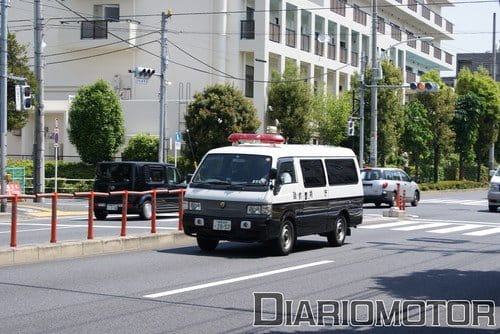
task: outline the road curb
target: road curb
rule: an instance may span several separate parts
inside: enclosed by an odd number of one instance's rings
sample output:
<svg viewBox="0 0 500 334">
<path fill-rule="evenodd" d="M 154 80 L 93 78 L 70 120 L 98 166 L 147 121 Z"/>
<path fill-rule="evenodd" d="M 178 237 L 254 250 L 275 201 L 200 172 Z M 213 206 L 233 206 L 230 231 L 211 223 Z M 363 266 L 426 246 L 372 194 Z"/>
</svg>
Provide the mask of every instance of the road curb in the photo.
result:
<svg viewBox="0 0 500 334">
<path fill-rule="evenodd" d="M 171 231 L 154 234 L 141 234 L 124 237 L 114 237 L 98 238 L 94 240 L 74 241 L 68 241 L 52 244 L 29 245 L 15 248 L 0 249 L 0 267 L 18 264 L 36 263 L 62 259 L 66 259 L 89 256 L 118 253 L 132 251 L 158 249 L 176 245 L 185 245 L 194 242 L 195 239 L 186 235 L 182 232 L 176 231 Z"/>
</svg>

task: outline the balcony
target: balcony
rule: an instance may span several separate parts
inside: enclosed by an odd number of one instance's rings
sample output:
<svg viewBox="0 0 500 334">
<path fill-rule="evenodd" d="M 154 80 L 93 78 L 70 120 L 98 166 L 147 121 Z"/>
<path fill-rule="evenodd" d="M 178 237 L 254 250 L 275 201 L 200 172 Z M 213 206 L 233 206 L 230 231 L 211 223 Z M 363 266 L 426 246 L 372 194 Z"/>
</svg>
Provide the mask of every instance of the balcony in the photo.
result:
<svg viewBox="0 0 500 334">
<path fill-rule="evenodd" d="M 357 52 L 351 52 L 351 65 L 355 67 L 358 67 L 359 61 L 359 56 Z"/>
<path fill-rule="evenodd" d="M 249 39 L 251 40 L 255 39 L 255 21 L 253 20 L 241 20 L 240 23 L 240 39 Z"/>
<path fill-rule="evenodd" d="M 338 14 L 342 16 L 346 16 L 346 0 L 331 0 L 330 3 L 330 7 L 331 11 Z"/>
<path fill-rule="evenodd" d="M 274 24 L 275 23 L 270 23 L 269 26 L 269 39 L 274 42 L 279 43 L 280 43 L 280 25 Z"/>
<path fill-rule="evenodd" d="M 347 48 L 343 47 L 340 47 L 340 62 L 346 64 L 347 64 L 348 52 Z"/>
<path fill-rule="evenodd" d="M 445 53 L 445 62 L 448 64 L 452 65 L 453 63 L 453 57 L 450 53 L 446 52 Z"/>
<path fill-rule="evenodd" d="M 415 12 L 417 12 L 417 1 L 415 0 L 408 0 L 408 5 L 407 3 L 408 8 Z"/>
<path fill-rule="evenodd" d="M 301 34 L 301 50 L 303 51 L 310 52 L 310 49 L 311 39 L 310 35 Z"/>
<path fill-rule="evenodd" d="M 361 10 L 358 6 L 354 5 L 353 6 L 353 12 L 354 10 L 353 17 L 354 21 L 361 24 L 366 26 L 367 24 L 367 13 Z"/>
<path fill-rule="evenodd" d="M 416 82 L 416 74 L 410 71 L 406 71 L 406 83 Z"/>
<path fill-rule="evenodd" d="M 316 38 L 315 43 L 315 55 L 322 56 L 324 55 L 324 43 L 320 42 Z"/>
<path fill-rule="evenodd" d="M 327 57 L 332 60 L 335 60 L 336 58 L 336 49 L 334 44 L 328 43 L 327 46 Z"/>
<path fill-rule="evenodd" d="M 287 46 L 295 48 L 296 46 L 296 31 L 291 29 L 286 28 L 286 44 Z"/>
</svg>

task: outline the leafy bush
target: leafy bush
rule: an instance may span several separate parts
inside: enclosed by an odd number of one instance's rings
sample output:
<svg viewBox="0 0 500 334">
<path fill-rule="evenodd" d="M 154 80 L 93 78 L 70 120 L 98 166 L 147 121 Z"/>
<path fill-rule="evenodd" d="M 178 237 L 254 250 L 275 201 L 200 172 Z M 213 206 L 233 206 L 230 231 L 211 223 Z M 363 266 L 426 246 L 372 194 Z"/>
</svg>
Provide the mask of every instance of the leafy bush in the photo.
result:
<svg viewBox="0 0 500 334">
<path fill-rule="evenodd" d="M 58 177 L 72 179 L 93 179 L 95 176 L 95 167 L 91 165 L 80 162 L 70 162 L 58 161 Z M 8 167 L 25 167 L 25 175 L 28 179 L 33 177 L 33 160 L 8 160 Z M 50 178 L 54 177 L 55 165 L 55 161 L 45 161 L 45 177 Z"/>
<path fill-rule="evenodd" d="M 436 183 L 421 183 L 419 186 L 422 191 L 433 190 L 446 190 L 461 189 L 465 189 L 484 188 L 489 184 L 486 182 L 464 181 L 440 181 Z"/>
<path fill-rule="evenodd" d="M 155 136 L 148 134 L 140 134 L 131 138 L 129 142 L 122 155 L 122 161 L 139 161 L 154 162 L 158 161 L 159 138 Z"/>
</svg>

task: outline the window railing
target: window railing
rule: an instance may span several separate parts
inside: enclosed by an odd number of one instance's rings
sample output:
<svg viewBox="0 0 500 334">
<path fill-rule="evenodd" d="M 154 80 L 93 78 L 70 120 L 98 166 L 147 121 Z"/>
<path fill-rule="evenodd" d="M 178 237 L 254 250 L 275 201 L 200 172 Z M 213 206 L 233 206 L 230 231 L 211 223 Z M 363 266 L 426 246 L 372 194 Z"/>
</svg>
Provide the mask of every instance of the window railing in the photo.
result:
<svg viewBox="0 0 500 334">
<path fill-rule="evenodd" d="M 327 46 L 327 57 L 330 59 L 335 60 L 336 58 L 336 49 L 334 44 L 328 43 Z"/>
<path fill-rule="evenodd" d="M 415 38 L 417 38 L 413 35 L 409 34 L 407 36 L 408 40 L 407 45 L 413 48 L 416 48 L 416 42 Z M 412 39 L 414 40 L 411 40 Z"/>
<path fill-rule="evenodd" d="M 439 14 L 435 13 L 434 14 L 434 20 L 435 24 L 441 27 L 442 25 L 442 18 Z"/>
<path fill-rule="evenodd" d="M 392 25 L 391 28 L 391 37 L 396 40 L 399 41 L 401 41 L 402 36 L 400 28 L 398 26 Z"/>
<path fill-rule="evenodd" d="M 296 31 L 291 29 L 286 28 L 286 44 L 287 46 L 295 48 L 296 46 Z"/>
<path fill-rule="evenodd" d="M 343 47 L 340 47 L 340 53 L 339 51 L 340 57 L 340 62 L 346 64 L 347 64 L 348 52 L 347 48 Z"/>
<path fill-rule="evenodd" d="M 440 49 L 436 47 L 434 47 L 434 57 L 438 59 L 441 59 L 441 49 Z"/>
<path fill-rule="evenodd" d="M 424 5 L 422 5 L 422 16 L 427 19 L 430 20 L 431 12 L 429 8 Z"/>
<path fill-rule="evenodd" d="M 323 56 L 324 54 L 324 43 L 318 41 L 320 40 L 316 39 L 315 42 L 315 54 L 319 56 Z"/>
<path fill-rule="evenodd" d="M 385 34 L 385 20 L 383 18 L 379 17 L 378 16 L 377 27 L 377 31 L 382 34 Z"/>
<path fill-rule="evenodd" d="M 453 24 L 450 22 L 446 20 L 446 31 L 450 33 L 453 33 Z"/>
<path fill-rule="evenodd" d="M 358 6 L 354 5 L 353 6 L 353 18 L 355 22 L 362 24 L 366 26 L 367 24 L 367 13 L 361 10 Z"/>
<path fill-rule="evenodd" d="M 255 39 L 255 21 L 253 20 L 241 20 L 240 27 L 240 38 L 243 39 Z"/>
<path fill-rule="evenodd" d="M 410 71 L 406 71 L 406 83 L 408 83 L 415 82 L 416 80 L 416 74 Z"/>
<path fill-rule="evenodd" d="M 351 65 L 355 67 L 357 67 L 359 63 L 359 54 L 356 52 L 352 51 L 351 54 Z"/>
<path fill-rule="evenodd" d="M 346 16 L 346 0 L 331 0 L 330 3 L 330 7 L 331 11 L 343 16 Z"/>
<path fill-rule="evenodd" d="M 408 8 L 415 12 L 417 12 L 417 1 L 415 0 L 408 0 L 407 7 L 408 5 Z"/>
<path fill-rule="evenodd" d="M 301 34 L 301 50 L 304 51 L 309 52 L 310 50 L 310 43 L 311 45 L 310 38 L 311 40 L 310 35 Z"/>
<path fill-rule="evenodd" d="M 453 62 L 453 57 L 450 53 L 446 52 L 445 53 L 445 59 L 446 63 L 450 64 L 450 66 Z"/>
<path fill-rule="evenodd" d="M 427 42 L 421 42 L 421 51 L 424 53 L 429 54 L 429 48 L 430 50 L 429 43 Z"/>
<path fill-rule="evenodd" d="M 269 39 L 274 42 L 280 43 L 280 25 L 272 23 L 270 23 L 269 26 Z"/>
</svg>

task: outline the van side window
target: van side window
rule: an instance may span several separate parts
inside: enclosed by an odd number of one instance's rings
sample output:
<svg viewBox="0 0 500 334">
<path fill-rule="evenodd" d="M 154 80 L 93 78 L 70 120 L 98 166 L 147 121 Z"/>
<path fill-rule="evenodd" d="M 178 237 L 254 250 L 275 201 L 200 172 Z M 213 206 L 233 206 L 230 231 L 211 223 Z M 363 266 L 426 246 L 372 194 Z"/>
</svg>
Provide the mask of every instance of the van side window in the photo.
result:
<svg viewBox="0 0 500 334">
<path fill-rule="evenodd" d="M 296 183 L 296 175 L 294 167 L 293 161 L 284 161 L 282 162 L 278 162 L 279 166 L 278 175 L 278 181 L 280 185 L 287 184 Z"/>
<path fill-rule="evenodd" d="M 174 168 L 167 168 L 167 182 L 170 186 L 171 185 L 179 183 L 180 178 L 177 172 Z"/>
<path fill-rule="evenodd" d="M 307 188 L 318 187 L 322 187 L 326 185 L 325 175 L 322 162 L 321 160 L 300 160 L 301 169 L 303 177 L 304 182 L 304 186 Z"/>
<path fill-rule="evenodd" d="M 410 182 L 410 180 L 407 174 L 403 171 L 399 171 L 399 175 L 400 175 L 402 181 L 406 182 Z"/>
<path fill-rule="evenodd" d="M 326 159 L 325 161 L 328 177 L 329 185 L 339 185 L 358 184 L 358 176 L 356 171 L 356 167 L 353 159 Z"/>
<path fill-rule="evenodd" d="M 150 183 L 163 183 L 165 179 L 165 174 L 164 169 L 163 167 L 155 166 L 149 166 L 148 169 L 148 176 L 147 181 Z"/>
</svg>

